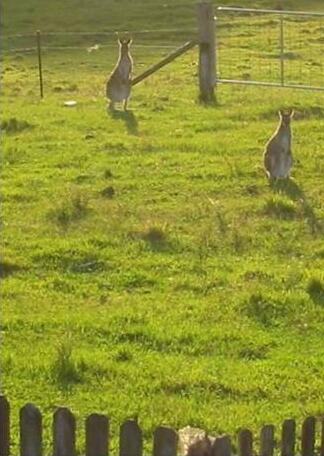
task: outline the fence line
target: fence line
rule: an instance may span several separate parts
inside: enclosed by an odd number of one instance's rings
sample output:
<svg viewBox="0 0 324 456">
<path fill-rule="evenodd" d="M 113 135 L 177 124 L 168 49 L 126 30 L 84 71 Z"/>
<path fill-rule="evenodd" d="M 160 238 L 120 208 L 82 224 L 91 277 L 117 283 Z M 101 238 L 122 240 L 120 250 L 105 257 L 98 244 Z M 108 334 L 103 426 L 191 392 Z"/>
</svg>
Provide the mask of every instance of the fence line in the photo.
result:
<svg viewBox="0 0 324 456">
<path fill-rule="evenodd" d="M 258 438 L 258 449 L 255 448 L 255 441 L 252 432 L 246 428 L 242 428 L 237 432 L 236 445 L 232 444 L 229 435 L 216 436 L 209 452 L 204 445 L 196 454 L 198 456 L 231 456 L 235 454 L 242 456 L 273 456 L 274 452 L 279 452 L 281 456 L 324 456 L 324 417 L 317 419 L 313 416 L 308 416 L 303 420 L 299 439 L 296 434 L 296 420 L 287 418 L 281 425 L 281 435 L 276 438 L 274 425 L 263 425 Z M 42 413 L 34 404 L 28 403 L 21 408 L 19 414 L 20 456 L 43 456 L 43 424 Z M 76 419 L 74 414 L 67 408 L 59 406 L 53 414 L 52 437 L 54 456 L 76 456 Z M 105 415 L 93 413 L 85 418 L 85 456 L 108 456 L 110 440 L 110 419 Z M 143 432 L 137 421 L 133 419 L 129 419 L 121 423 L 119 435 L 119 456 L 143 456 Z M 164 426 L 158 426 L 153 433 L 153 456 L 176 456 L 178 452 L 178 446 L 180 434 L 172 428 Z M 13 455 L 9 448 L 12 446 L 11 435 L 10 405 L 5 396 L 0 396 L 0 456 L 6 456 Z M 300 440 L 300 452 L 296 451 L 297 444 Z"/>
<path fill-rule="evenodd" d="M 193 33 L 197 32 L 197 29 L 153 29 L 151 30 L 131 30 L 121 31 L 117 30 L 111 31 L 101 31 L 97 32 L 91 31 L 54 31 L 50 32 L 42 31 L 42 36 L 57 36 L 64 35 L 71 36 L 69 35 L 84 36 L 99 36 L 113 36 L 125 34 L 137 34 L 135 35 L 144 34 L 167 33 Z M 22 33 L 24 34 L 2 35 L 2 38 L 16 38 L 29 37 L 33 37 L 36 35 L 33 33 Z"/>
<path fill-rule="evenodd" d="M 97 51 L 103 48 L 116 48 L 116 44 L 98 44 L 98 46 L 96 49 L 92 49 L 91 50 L 92 46 L 55 46 L 57 45 L 49 46 L 42 46 L 41 49 L 46 51 L 55 50 L 81 50 L 90 52 L 93 51 Z M 153 45 L 139 44 L 135 44 L 133 48 L 154 49 L 174 49 L 174 46 L 170 45 Z M 2 51 L 7 54 L 14 53 L 22 53 L 26 52 L 37 51 L 37 47 L 35 45 L 34 47 L 22 48 L 13 48 Z"/>
<path fill-rule="evenodd" d="M 324 13 L 318 12 L 293 11 L 291 10 L 280 10 L 262 9 L 250 8 L 228 7 L 224 7 L 221 6 L 217 7 L 217 11 L 238 12 L 244 14 L 256 13 L 263 14 L 274 14 L 283 15 L 306 16 L 315 16 L 324 17 Z"/>
<path fill-rule="evenodd" d="M 24 48 L 15 48 L 8 50 L 1 50 L 5 53 L 22 53 L 26 52 L 35 51 L 37 50 L 37 47 L 35 45 L 34 47 Z"/>
<path fill-rule="evenodd" d="M 147 30 L 138 30 L 119 32 L 120 34 L 147 35 L 163 33 L 184 35 L 191 33 L 187 38 L 199 45 L 199 80 L 200 100 L 212 103 L 215 99 L 214 94 L 218 84 L 238 84 L 324 91 L 324 69 L 323 54 L 320 50 L 321 36 L 318 31 L 324 22 L 319 22 L 319 27 L 314 29 L 315 34 L 305 36 L 298 23 L 306 18 L 324 18 L 324 13 L 299 11 L 291 11 L 247 8 L 225 7 L 219 6 L 217 10 L 219 14 L 216 19 L 212 3 L 204 2 L 198 4 L 196 15 L 197 29 L 166 28 Z M 117 31 L 96 31 L 51 31 L 42 33 L 43 37 L 60 36 L 75 36 L 96 37 L 96 41 L 102 36 L 115 36 Z M 91 52 L 102 47 L 110 47 L 114 45 L 96 43 L 89 47 L 77 45 L 66 46 L 58 44 L 43 46 L 37 52 L 40 61 L 41 50 L 48 51 L 75 49 L 86 49 Z M 136 82 L 151 74 L 165 64 L 165 58 L 134 79 Z M 135 47 L 162 49 L 173 49 L 172 45 L 135 44 Z M 36 51 L 34 47 L 18 48 L 5 51 L 14 53 Z M 309 57 L 309 49 L 314 44 L 314 54 Z M 260 14 L 266 15 L 267 21 L 259 20 Z M 181 55 L 179 48 L 169 55 Z M 17 34 L 16 37 L 33 36 L 29 34 Z M 255 42 L 260 39 L 262 46 L 256 47 Z M 190 49 L 183 45 L 185 51 Z"/>
<path fill-rule="evenodd" d="M 15 38 L 33 37 L 35 36 L 35 33 L 23 33 L 19 34 L 15 34 L 5 35 L 1 34 L 1 38 L 3 39 L 4 38 L 8 39 Z"/>
</svg>

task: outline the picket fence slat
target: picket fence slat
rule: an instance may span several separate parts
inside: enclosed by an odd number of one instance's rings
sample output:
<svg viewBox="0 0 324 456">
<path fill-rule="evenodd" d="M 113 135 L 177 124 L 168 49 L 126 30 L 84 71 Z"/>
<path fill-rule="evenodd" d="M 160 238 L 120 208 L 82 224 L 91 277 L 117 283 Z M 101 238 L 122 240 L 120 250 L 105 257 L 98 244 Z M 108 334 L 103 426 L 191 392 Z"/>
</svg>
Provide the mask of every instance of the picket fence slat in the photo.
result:
<svg viewBox="0 0 324 456">
<path fill-rule="evenodd" d="M 109 448 L 109 421 L 107 417 L 103 415 L 97 414 L 92 414 L 86 418 L 86 456 L 108 456 Z"/>
<path fill-rule="evenodd" d="M 260 434 L 260 456 L 273 456 L 274 450 L 274 426 L 272 425 L 266 425 L 262 427 Z"/>
<path fill-rule="evenodd" d="M 241 429 L 238 434 L 238 455 L 241 456 L 252 456 L 253 454 L 253 439 L 252 432 L 248 429 Z"/>
<path fill-rule="evenodd" d="M 42 416 L 38 408 L 29 403 L 20 409 L 20 456 L 42 456 Z"/>
<path fill-rule="evenodd" d="M 212 456 L 231 456 L 231 444 L 229 436 L 225 435 L 216 438 L 213 444 L 212 449 Z"/>
<path fill-rule="evenodd" d="M 143 448 L 143 444 L 142 431 L 138 424 L 136 420 L 127 420 L 120 426 L 120 437 L 119 456 L 142 456 Z"/>
<path fill-rule="evenodd" d="M 275 429 L 273 425 L 264 425 L 260 432 L 260 448 L 258 452 L 253 451 L 253 435 L 250 429 L 244 428 L 237 433 L 237 451 L 233 449 L 229 435 L 219 435 L 210 439 L 211 443 L 210 447 L 196 446 L 191 448 L 188 455 L 193 456 L 216 456 L 231 456 L 235 453 L 239 456 L 274 456 L 279 451 L 281 456 L 296 456 L 296 423 L 294 419 L 287 419 L 282 423 L 280 447 L 277 449 L 275 434 Z M 20 456 L 44 456 L 42 443 L 43 429 L 41 412 L 33 403 L 28 403 L 19 410 Z M 67 408 L 59 407 L 53 415 L 53 425 L 52 429 L 53 445 L 51 456 L 76 456 L 76 420 L 72 412 Z M 109 456 L 110 428 L 109 418 L 105 415 L 94 413 L 85 418 L 85 448 L 81 452 L 86 456 Z M 324 456 L 324 416 L 317 418 L 309 416 L 303 420 L 298 441 L 301 450 L 297 452 L 297 456 Z M 119 443 L 119 456 L 143 456 L 143 437 L 142 430 L 135 419 L 128 419 L 120 426 Z M 172 427 L 160 426 L 155 429 L 153 436 L 153 449 L 152 456 L 178 456 L 178 433 Z M 10 405 L 5 396 L 0 396 L 0 456 L 13 456 L 10 452 Z M 198 441 L 193 441 L 194 446 Z"/>
<path fill-rule="evenodd" d="M 296 425 L 295 420 L 291 419 L 288 419 L 283 422 L 282 429 L 281 453 L 281 456 L 294 456 L 295 450 Z"/>
<path fill-rule="evenodd" d="M 75 445 L 75 434 L 76 428 L 75 417 L 69 409 L 61 407 L 55 411 L 53 419 L 53 456 L 76 456 Z"/>
<path fill-rule="evenodd" d="M 315 423 L 316 421 L 314 417 L 310 416 L 305 419 L 302 426 L 301 445 L 301 452 L 302 456 L 314 456 L 315 444 Z"/>
<path fill-rule="evenodd" d="M 322 417 L 321 420 L 321 435 L 320 452 L 320 456 L 324 456 L 324 417 Z"/>
<path fill-rule="evenodd" d="M 0 456 L 9 456 L 10 450 L 10 405 L 5 396 L 0 396 Z"/>
<path fill-rule="evenodd" d="M 154 433 L 153 452 L 153 456 L 176 456 L 177 454 L 178 439 L 178 435 L 176 431 L 171 428 L 163 426 L 159 426 L 161 427 L 157 427 Z"/>
</svg>

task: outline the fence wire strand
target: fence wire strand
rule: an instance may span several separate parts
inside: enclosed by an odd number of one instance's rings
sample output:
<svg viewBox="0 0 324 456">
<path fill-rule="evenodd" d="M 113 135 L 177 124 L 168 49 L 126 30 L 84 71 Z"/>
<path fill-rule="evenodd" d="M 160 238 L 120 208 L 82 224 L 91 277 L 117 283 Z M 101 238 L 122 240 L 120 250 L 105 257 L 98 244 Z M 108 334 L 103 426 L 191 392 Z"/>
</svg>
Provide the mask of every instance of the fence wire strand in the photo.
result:
<svg viewBox="0 0 324 456">
<path fill-rule="evenodd" d="M 96 32 L 92 31 L 42 31 L 41 33 L 43 37 L 50 36 L 107 36 L 113 36 L 127 34 L 132 34 L 137 35 L 146 34 L 177 33 L 181 34 L 186 33 L 194 33 L 198 30 L 194 28 L 189 29 L 167 29 L 127 30 L 123 30 L 121 31 L 117 29 L 108 31 L 100 31 Z M 23 34 L 3 35 L 2 34 L 2 38 L 7 39 L 17 38 L 34 37 L 36 33 L 21 33 Z"/>
</svg>

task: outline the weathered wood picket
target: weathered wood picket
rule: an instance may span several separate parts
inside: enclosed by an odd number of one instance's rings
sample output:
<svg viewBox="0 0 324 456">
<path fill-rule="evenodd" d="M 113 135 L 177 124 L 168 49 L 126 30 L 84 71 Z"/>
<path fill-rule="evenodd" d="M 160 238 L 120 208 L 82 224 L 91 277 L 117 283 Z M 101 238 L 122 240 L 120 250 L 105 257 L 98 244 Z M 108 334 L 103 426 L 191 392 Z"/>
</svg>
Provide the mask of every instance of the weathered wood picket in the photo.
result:
<svg viewBox="0 0 324 456">
<path fill-rule="evenodd" d="M 237 448 L 234 448 L 228 435 L 217 436 L 213 444 L 211 456 L 230 456 L 234 454 L 241 456 L 272 456 L 276 453 L 281 456 L 324 456 L 324 417 L 317 419 L 311 415 L 302 422 L 300 439 L 297 439 L 295 420 L 291 419 L 285 420 L 282 424 L 281 435 L 276 441 L 274 425 L 266 425 L 261 428 L 258 450 L 254 446 L 252 432 L 248 429 L 242 429 L 238 432 L 237 441 Z M 43 456 L 42 441 L 43 428 L 42 423 L 42 416 L 38 408 L 29 402 L 20 409 L 20 456 Z M 53 456 L 76 456 L 76 420 L 70 409 L 59 407 L 53 415 Z M 109 420 L 106 416 L 94 413 L 87 417 L 85 421 L 85 456 L 109 456 Z M 119 451 L 119 456 L 143 456 L 143 442 L 142 431 L 136 420 L 128 419 L 120 426 Z M 176 456 L 178 451 L 178 433 L 170 427 L 160 426 L 154 431 L 153 440 L 153 456 Z M 0 395 L 0 456 L 10 456 L 10 407 L 6 397 Z M 296 450 L 298 441 L 301 451 Z"/>
</svg>

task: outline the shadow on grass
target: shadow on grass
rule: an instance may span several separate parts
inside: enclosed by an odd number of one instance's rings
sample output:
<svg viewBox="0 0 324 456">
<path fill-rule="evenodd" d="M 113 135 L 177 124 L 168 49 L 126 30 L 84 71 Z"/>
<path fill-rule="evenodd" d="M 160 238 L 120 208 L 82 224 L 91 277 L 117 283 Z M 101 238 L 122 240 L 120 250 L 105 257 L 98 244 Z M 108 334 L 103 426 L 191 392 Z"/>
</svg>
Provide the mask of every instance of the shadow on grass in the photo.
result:
<svg viewBox="0 0 324 456">
<path fill-rule="evenodd" d="M 1 261 L 0 264 L 0 278 L 4 278 L 8 277 L 13 274 L 20 271 L 22 268 L 19 266 L 6 261 Z"/>
<path fill-rule="evenodd" d="M 277 193 L 283 193 L 293 201 L 297 201 L 306 198 L 302 189 L 295 181 L 290 178 L 289 178 L 287 179 L 274 180 L 270 182 L 270 187 Z"/>
<path fill-rule="evenodd" d="M 303 215 L 309 226 L 313 235 L 322 231 L 322 227 L 316 215 L 312 206 L 308 201 L 306 196 L 301 186 L 299 186 L 297 182 L 290 178 L 270 182 L 270 186 L 274 192 L 278 193 L 282 193 L 292 200 L 300 203 Z"/>
<path fill-rule="evenodd" d="M 129 134 L 134 135 L 138 135 L 138 122 L 136 118 L 136 117 L 132 111 L 120 111 L 117 110 L 109 112 L 111 116 L 113 119 L 122 120 L 125 124 L 126 127 Z"/>
<path fill-rule="evenodd" d="M 205 98 L 200 94 L 197 99 L 197 103 L 201 106 L 205 107 L 206 108 L 215 108 L 221 106 L 221 104 L 214 93 L 213 93 L 207 98 Z"/>
<path fill-rule="evenodd" d="M 324 307 L 324 284 L 319 280 L 315 278 L 312 278 L 309 283 L 307 287 L 307 291 L 313 302 L 320 306 Z"/>
</svg>

